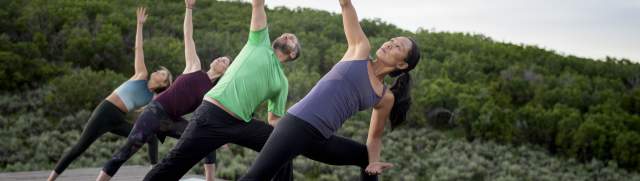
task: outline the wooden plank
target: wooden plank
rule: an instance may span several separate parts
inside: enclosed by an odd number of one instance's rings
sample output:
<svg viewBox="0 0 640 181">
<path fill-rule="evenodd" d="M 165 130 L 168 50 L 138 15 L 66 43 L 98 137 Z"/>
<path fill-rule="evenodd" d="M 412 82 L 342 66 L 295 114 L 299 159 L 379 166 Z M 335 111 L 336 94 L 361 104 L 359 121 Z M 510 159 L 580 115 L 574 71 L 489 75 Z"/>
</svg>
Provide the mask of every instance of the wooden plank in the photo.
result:
<svg viewBox="0 0 640 181">
<path fill-rule="evenodd" d="M 51 171 L 27 171 L 25 172 L 12 172 L 0 173 L 0 181 L 39 181 L 46 180 L 50 172 Z M 58 177 L 58 180 L 63 181 L 80 181 L 95 180 L 101 168 L 81 168 L 77 169 L 72 169 L 66 170 L 63 174 Z M 123 166 L 112 180 L 115 181 L 138 181 L 142 180 L 151 167 L 147 166 Z M 186 175 L 182 180 L 197 180 L 201 179 L 204 180 L 204 176 L 192 175 Z"/>
</svg>

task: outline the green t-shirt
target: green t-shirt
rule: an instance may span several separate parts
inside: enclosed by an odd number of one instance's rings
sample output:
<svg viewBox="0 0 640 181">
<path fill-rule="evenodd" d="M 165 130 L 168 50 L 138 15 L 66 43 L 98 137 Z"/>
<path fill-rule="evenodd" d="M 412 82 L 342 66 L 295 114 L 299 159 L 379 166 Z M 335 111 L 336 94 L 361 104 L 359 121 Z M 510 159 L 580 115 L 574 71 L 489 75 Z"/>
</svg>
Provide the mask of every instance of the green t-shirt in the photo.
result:
<svg viewBox="0 0 640 181">
<path fill-rule="evenodd" d="M 285 108 L 288 92 L 288 81 L 284 73 L 282 65 L 272 49 L 268 33 L 268 28 L 250 32 L 248 42 L 243 48 L 228 68 L 215 87 L 205 95 L 218 101 L 226 108 L 248 123 L 251 119 L 251 115 L 259 104 L 266 100 L 268 101 L 268 111 L 278 116 L 283 116 L 285 112 Z"/>
</svg>

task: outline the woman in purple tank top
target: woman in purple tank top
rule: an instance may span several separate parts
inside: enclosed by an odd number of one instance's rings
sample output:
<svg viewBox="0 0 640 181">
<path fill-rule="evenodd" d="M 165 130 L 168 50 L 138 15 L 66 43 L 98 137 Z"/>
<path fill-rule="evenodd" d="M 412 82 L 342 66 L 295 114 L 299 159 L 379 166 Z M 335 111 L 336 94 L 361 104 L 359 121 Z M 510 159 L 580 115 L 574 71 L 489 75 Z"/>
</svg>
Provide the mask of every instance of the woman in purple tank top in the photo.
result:
<svg viewBox="0 0 640 181">
<path fill-rule="evenodd" d="M 391 163 L 381 162 L 380 156 L 382 145 L 381 139 L 386 121 L 390 120 L 392 129 L 407 119 L 406 115 L 410 105 L 409 85 L 410 81 L 409 71 L 416 66 L 420 58 L 420 53 L 415 40 L 405 37 L 395 37 L 386 42 L 376 51 L 377 60 L 369 61 L 370 44 L 359 23 L 354 7 L 349 0 L 339 0 L 342 10 L 343 24 L 348 44 L 348 48 L 341 61 L 335 65 L 326 75 L 322 77 L 314 87 L 304 98 L 289 109 L 287 114 L 278 123 L 255 161 L 246 174 L 241 180 L 269 180 L 281 166 L 300 154 L 317 161 L 335 165 L 354 165 L 362 168 L 361 180 L 377 180 L 377 176 L 384 170 L 393 167 Z M 340 136 L 334 135 L 347 118 L 358 112 L 369 108 L 373 108 L 368 136 L 366 145 Z M 397 78 L 389 90 L 384 85 L 383 80 L 387 75 Z"/>
<path fill-rule="evenodd" d="M 185 68 L 183 72 L 174 82 L 169 88 L 159 95 L 145 107 L 143 112 L 136 121 L 126 143 L 113 156 L 104 166 L 96 180 L 110 180 L 121 166 L 149 140 L 154 140 L 156 136 L 163 142 L 166 136 L 176 138 L 180 138 L 188 123 L 182 116 L 192 112 L 196 109 L 201 102 L 205 93 L 212 88 L 226 70 L 230 63 L 229 57 L 221 57 L 216 59 L 209 65 L 210 69 L 205 72 L 201 70 L 201 63 L 199 58 L 196 53 L 195 43 L 192 37 L 193 28 L 192 21 L 192 10 L 195 0 L 186 0 L 186 12 L 184 22 Z M 204 160 L 205 176 L 207 181 L 213 181 L 214 175 L 216 157 L 215 151 L 207 155 Z"/>
</svg>

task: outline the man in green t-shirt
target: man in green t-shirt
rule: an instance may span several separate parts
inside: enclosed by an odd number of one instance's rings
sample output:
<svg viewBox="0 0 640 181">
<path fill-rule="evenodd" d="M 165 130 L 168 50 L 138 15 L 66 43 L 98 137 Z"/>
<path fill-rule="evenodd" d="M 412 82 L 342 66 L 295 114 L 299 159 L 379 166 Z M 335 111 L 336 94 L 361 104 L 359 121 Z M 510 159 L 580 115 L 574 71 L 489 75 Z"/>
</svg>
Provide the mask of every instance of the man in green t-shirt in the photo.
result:
<svg viewBox="0 0 640 181">
<path fill-rule="evenodd" d="M 300 46 L 295 35 L 288 33 L 283 34 L 272 43 L 269 38 L 266 13 L 264 7 L 264 0 L 253 0 L 250 31 L 248 41 L 219 81 L 204 97 L 204 101 L 195 111 L 192 118 L 177 144 L 164 159 L 147 174 L 144 180 L 178 180 L 194 165 L 208 154 L 223 145 L 229 143 L 240 145 L 257 151 L 261 150 L 278 120 L 285 114 L 285 108 L 288 92 L 288 81 L 283 70 L 283 63 L 295 60 L 300 56 Z M 251 118 L 258 105 L 266 100 L 268 105 L 268 124 Z M 292 167 L 290 163 L 281 168 L 274 180 L 292 180 Z"/>
</svg>

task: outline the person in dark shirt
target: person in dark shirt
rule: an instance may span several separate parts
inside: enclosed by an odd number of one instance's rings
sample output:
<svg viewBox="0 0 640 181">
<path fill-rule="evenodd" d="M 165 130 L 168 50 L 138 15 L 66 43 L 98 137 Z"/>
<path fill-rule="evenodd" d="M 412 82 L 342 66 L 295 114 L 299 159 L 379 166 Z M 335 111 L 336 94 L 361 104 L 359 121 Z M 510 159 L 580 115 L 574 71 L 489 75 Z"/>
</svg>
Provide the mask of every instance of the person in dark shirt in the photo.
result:
<svg viewBox="0 0 640 181">
<path fill-rule="evenodd" d="M 178 77 L 168 89 L 158 96 L 146 106 L 143 112 L 138 118 L 125 144 L 104 166 L 97 179 L 98 180 L 108 180 L 113 177 L 120 167 L 149 140 L 153 140 L 156 135 L 159 140 L 163 142 L 166 136 L 176 138 L 180 138 L 188 123 L 182 116 L 191 113 L 197 108 L 206 92 L 214 87 L 220 77 L 223 75 L 230 63 L 229 57 L 220 57 L 214 60 L 209 66 L 209 70 L 205 72 L 201 70 L 201 63 L 199 58 L 196 53 L 195 43 L 192 37 L 193 28 L 191 7 L 187 6 L 184 23 L 185 65 L 184 73 Z M 205 177 L 209 181 L 213 180 L 214 176 L 216 156 L 214 151 L 204 158 Z"/>
</svg>

